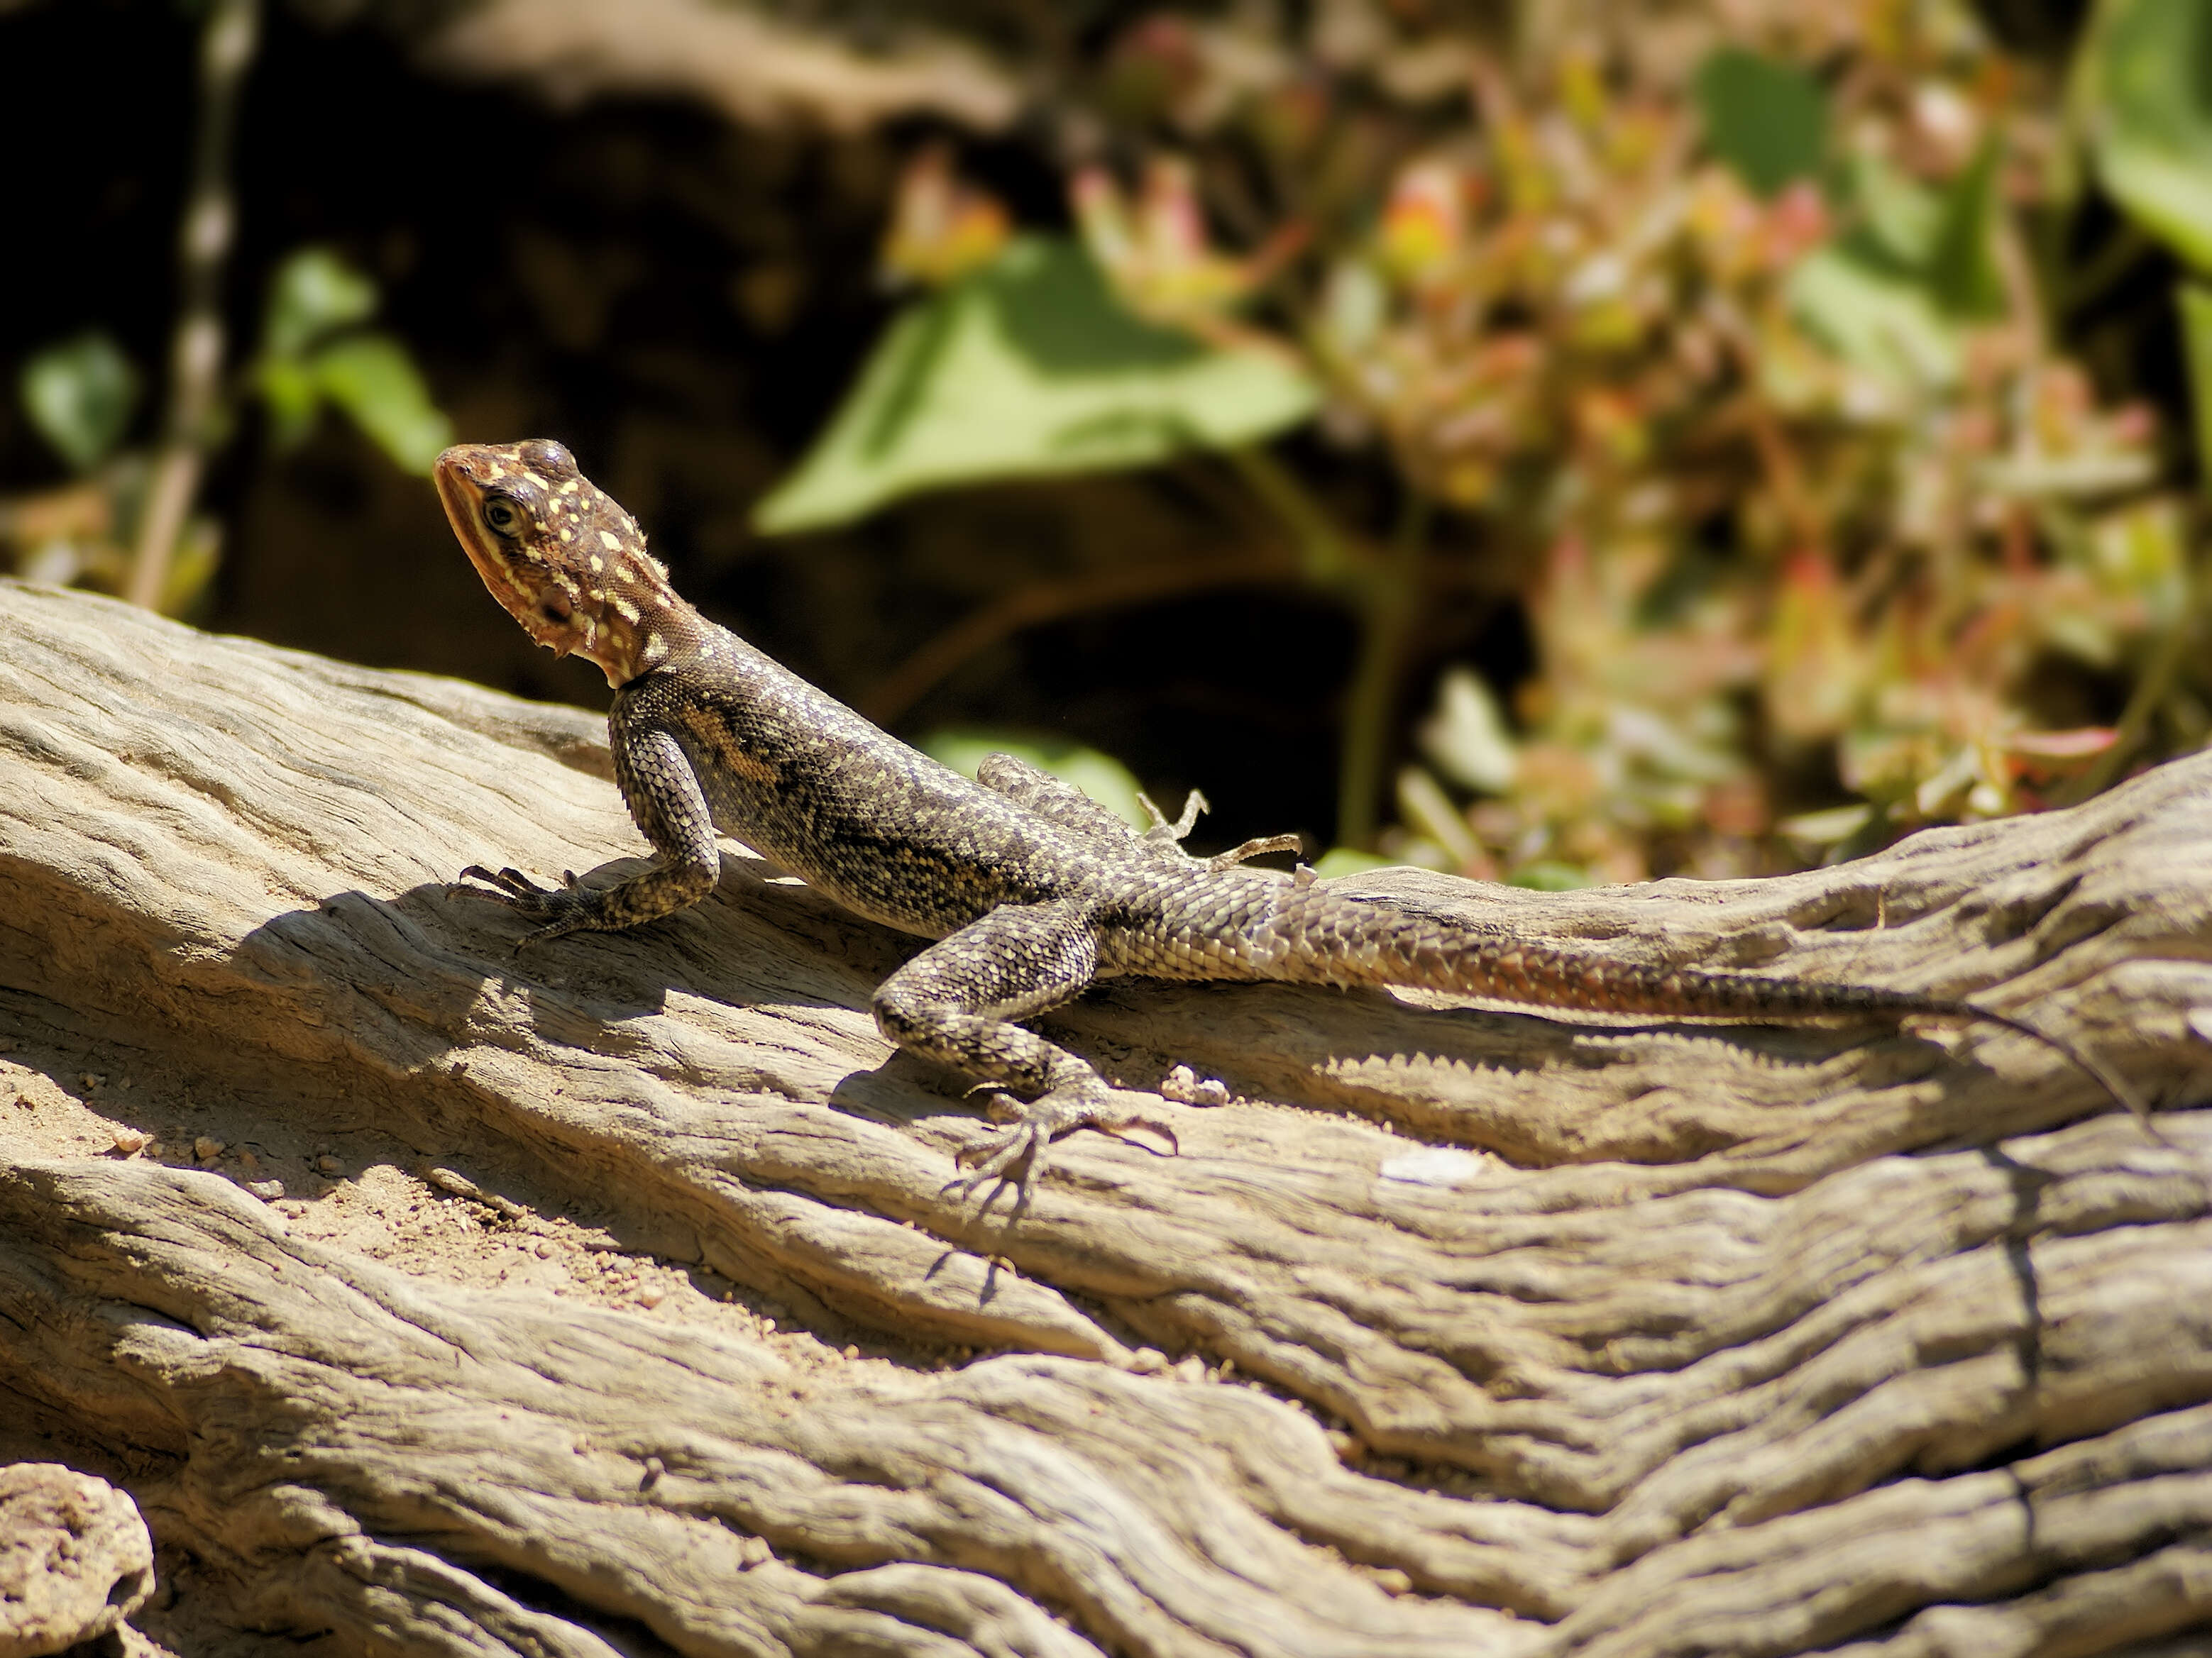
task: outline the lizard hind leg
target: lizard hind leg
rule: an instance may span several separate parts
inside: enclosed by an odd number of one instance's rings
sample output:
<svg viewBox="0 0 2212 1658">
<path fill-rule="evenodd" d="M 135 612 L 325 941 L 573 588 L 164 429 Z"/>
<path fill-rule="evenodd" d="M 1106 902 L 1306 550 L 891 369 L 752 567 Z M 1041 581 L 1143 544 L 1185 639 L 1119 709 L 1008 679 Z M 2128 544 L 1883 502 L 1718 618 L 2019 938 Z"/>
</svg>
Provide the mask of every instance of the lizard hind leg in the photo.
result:
<svg viewBox="0 0 2212 1658">
<path fill-rule="evenodd" d="M 1171 864 L 1194 863 L 1207 868 L 1225 868 L 1268 853 L 1303 851 L 1303 838 L 1295 833 L 1249 840 L 1228 851 L 1205 858 L 1194 858 L 1181 847 L 1209 804 L 1201 792 L 1191 790 L 1179 819 L 1169 820 L 1148 795 L 1139 792 L 1135 799 L 1152 821 L 1149 828 L 1140 831 L 1072 784 L 1008 754 L 987 755 L 977 768 L 976 780 L 1108 851 L 1115 853 L 1133 846 Z"/>
<path fill-rule="evenodd" d="M 1077 905 L 1050 903 L 1003 906 L 927 949 L 884 981 L 873 999 L 874 1017 L 886 1036 L 910 1053 L 939 1061 L 1015 1096 L 993 1113 L 1004 1122 L 997 1134 L 960 1154 L 975 1171 L 946 1188 L 959 1194 L 994 1180 L 1005 1182 L 1019 1166 L 1018 1209 L 1030 1206 L 1053 1139 L 1081 1127 L 1114 1133 L 1144 1126 L 1176 1139 L 1171 1127 L 1124 1104 L 1091 1065 L 1016 1023 L 1070 1000 L 1090 983 L 1097 966 L 1094 925 Z"/>
</svg>

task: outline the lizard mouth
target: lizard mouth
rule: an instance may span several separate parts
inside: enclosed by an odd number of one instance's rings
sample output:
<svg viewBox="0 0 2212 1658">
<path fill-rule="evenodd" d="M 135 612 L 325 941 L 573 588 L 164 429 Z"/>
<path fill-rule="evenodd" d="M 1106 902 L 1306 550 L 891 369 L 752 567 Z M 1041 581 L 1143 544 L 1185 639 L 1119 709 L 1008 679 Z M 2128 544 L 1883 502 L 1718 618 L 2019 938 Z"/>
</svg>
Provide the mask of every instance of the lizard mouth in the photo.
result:
<svg viewBox="0 0 2212 1658">
<path fill-rule="evenodd" d="M 553 644 L 555 641 L 543 637 L 544 624 L 536 613 L 534 592 L 525 592 L 525 576 L 512 556 L 482 520 L 482 506 L 489 484 L 479 471 L 496 471 L 477 447 L 459 445 L 442 452 L 434 464 L 432 477 L 453 533 L 489 592 L 542 643 Z"/>
</svg>

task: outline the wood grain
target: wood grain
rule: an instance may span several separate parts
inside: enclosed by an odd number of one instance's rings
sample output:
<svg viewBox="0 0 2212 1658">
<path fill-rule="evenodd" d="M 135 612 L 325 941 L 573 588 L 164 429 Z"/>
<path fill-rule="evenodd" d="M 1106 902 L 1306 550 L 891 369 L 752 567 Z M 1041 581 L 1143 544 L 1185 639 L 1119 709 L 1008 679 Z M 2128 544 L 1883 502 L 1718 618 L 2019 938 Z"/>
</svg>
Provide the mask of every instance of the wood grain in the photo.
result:
<svg viewBox="0 0 2212 1658">
<path fill-rule="evenodd" d="M 2154 1138 L 2047 1050 L 1996 1028 L 1783 1029 L 1562 1020 L 1422 997 L 1253 987 L 1112 986 L 1049 1024 L 1127 1087 L 1152 1088 L 1177 1061 L 1228 1083 L 1235 1104 L 1171 1113 L 1182 1157 L 1085 1134 L 1063 1141 L 1032 1211 L 947 1198 L 955 1152 L 984 1127 L 953 1079 L 889 1051 L 865 1011 L 873 983 L 913 949 L 732 849 L 714 898 L 652 929 L 513 952 L 514 918 L 445 884 L 470 861 L 587 872 L 638 853 L 591 716 L 198 634 L 100 599 L 0 582 L 0 1024 L 27 1054 L 100 1048 L 279 1125 L 367 1126 L 508 1218 L 587 1193 L 635 1248 L 771 1297 L 833 1344 L 863 1331 L 893 1363 L 796 1370 L 767 1345 L 669 1312 L 622 1311 L 395 1267 L 309 1236 L 224 1173 L 52 1153 L 0 1113 L 0 1382 L 82 1454 L 121 1467 L 162 1545 L 205 1565 L 233 1622 L 372 1653 L 1396 1654 L 2118 1652 L 2212 1619 L 2212 1129 L 2203 1113 L 2212 992 L 2212 759 L 2177 762 L 2069 812 L 1921 835 L 1875 859 L 1785 879 L 1538 894 L 1386 871 L 1358 888 L 1648 960 L 1969 993 L 2087 1044 L 2160 1107 Z"/>
</svg>

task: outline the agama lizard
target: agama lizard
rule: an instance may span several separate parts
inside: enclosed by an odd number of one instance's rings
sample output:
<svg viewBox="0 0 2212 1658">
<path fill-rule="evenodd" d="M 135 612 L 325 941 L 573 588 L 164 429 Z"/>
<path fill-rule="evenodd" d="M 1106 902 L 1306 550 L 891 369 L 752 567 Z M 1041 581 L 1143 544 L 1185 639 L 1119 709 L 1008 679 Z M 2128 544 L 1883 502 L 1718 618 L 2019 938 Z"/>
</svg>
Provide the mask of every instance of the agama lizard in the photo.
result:
<svg viewBox="0 0 2212 1658">
<path fill-rule="evenodd" d="M 1173 1130 L 1121 1102 L 1092 1066 L 1022 1024 L 1109 975 L 1423 987 L 1552 1009 L 1769 1023 L 1925 1017 L 1978 1020 L 2020 1032 L 2062 1053 L 2140 1117 L 2143 1112 L 2113 1076 L 2057 1036 L 1974 1004 L 1891 989 L 1632 963 L 1336 893 L 1311 876 L 1242 866 L 1250 855 L 1297 847 L 1294 835 L 1255 841 L 1208 859 L 1182 850 L 1197 808 L 1140 833 L 1071 786 L 1006 756 L 994 756 L 972 781 L 899 741 L 696 610 L 676 593 L 629 514 L 580 474 L 562 445 L 542 440 L 449 448 L 435 465 L 436 486 L 458 538 L 490 592 L 540 645 L 593 661 L 617 690 L 608 720 L 617 784 L 658 858 L 651 870 L 602 890 L 542 887 L 515 869 L 463 871 L 538 925 L 519 943 L 638 926 L 702 900 L 719 880 L 718 830 L 727 832 L 862 916 L 935 941 L 883 982 L 873 996 L 873 1016 L 887 1039 L 992 1086 L 1002 1131 L 975 1148 L 967 1188 L 1021 1167 L 1020 1201 L 1030 1199 L 1051 1139 L 1073 1128 Z"/>
</svg>

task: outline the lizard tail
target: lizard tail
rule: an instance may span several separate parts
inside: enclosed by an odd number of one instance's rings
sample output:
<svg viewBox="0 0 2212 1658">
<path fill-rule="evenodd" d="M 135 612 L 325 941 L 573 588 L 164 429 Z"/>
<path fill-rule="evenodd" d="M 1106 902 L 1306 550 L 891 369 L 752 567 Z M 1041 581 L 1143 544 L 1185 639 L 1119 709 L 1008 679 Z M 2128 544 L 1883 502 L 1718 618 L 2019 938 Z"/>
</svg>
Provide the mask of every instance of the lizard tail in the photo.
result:
<svg viewBox="0 0 2212 1658">
<path fill-rule="evenodd" d="M 1454 993 L 1547 1009 L 1778 1023 L 1858 1020 L 1897 1022 L 1921 1018 L 1977 1022 L 2013 1031 L 2060 1055 L 2156 1135 L 2147 1106 L 2112 1069 L 2059 1035 L 1972 1001 L 1875 987 L 1804 981 L 1627 962 L 1595 951 L 1536 944 L 1382 903 L 1307 890 L 1279 908 L 1273 926 L 1291 947 L 1281 952 L 1275 976 L 1338 984 L 1384 984 Z"/>
</svg>

